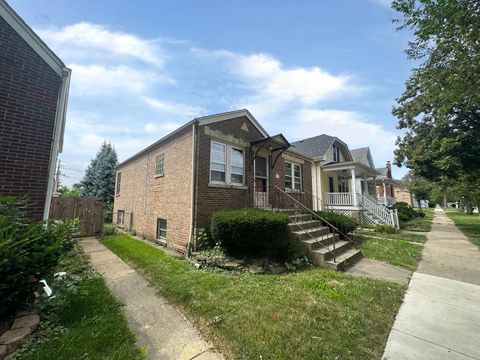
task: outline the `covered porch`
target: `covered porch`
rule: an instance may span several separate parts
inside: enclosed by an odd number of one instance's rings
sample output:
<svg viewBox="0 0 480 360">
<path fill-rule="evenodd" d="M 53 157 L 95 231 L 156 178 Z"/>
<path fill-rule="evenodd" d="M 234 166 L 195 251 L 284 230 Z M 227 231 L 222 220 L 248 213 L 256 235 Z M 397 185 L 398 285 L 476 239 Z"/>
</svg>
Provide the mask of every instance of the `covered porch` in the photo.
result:
<svg viewBox="0 0 480 360">
<path fill-rule="evenodd" d="M 396 185 L 395 180 L 385 177 L 381 177 L 378 182 L 376 186 L 376 191 L 378 202 L 386 206 L 393 206 L 396 202 L 394 195 L 394 186 Z"/>
<path fill-rule="evenodd" d="M 380 174 L 375 170 L 361 163 L 355 162 L 345 162 L 341 163 L 335 163 L 322 166 L 322 171 L 326 179 L 324 182 L 326 191 L 322 195 L 322 207 L 348 207 L 353 209 L 357 209 L 361 207 L 363 197 L 376 201 L 376 186 L 377 188 L 376 177 Z"/>
</svg>

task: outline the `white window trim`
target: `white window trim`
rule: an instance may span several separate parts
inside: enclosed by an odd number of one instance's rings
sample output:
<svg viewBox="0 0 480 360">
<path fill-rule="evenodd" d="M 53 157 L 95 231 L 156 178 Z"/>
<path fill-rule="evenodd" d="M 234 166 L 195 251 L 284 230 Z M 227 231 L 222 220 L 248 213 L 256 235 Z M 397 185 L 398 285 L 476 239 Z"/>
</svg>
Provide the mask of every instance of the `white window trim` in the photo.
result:
<svg viewBox="0 0 480 360">
<path fill-rule="evenodd" d="M 285 164 L 288 164 L 287 163 L 291 165 L 291 175 L 290 173 L 292 184 L 292 189 L 289 189 L 285 188 L 285 191 L 288 192 L 296 193 L 300 193 L 303 191 L 302 174 L 302 166 L 301 164 L 289 161 L 285 161 Z M 295 165 L 300 167 L 300 189 L 298 190 L 295 189 L 295 184 L 294 167 Z M 284 182 L 285 184 L 285 180 L 284 178 Z"/>
<path fill-rule="evenodd" d="M 209 184 L 229 186 L 236 187 L 245 187 L 245 163 L 246 165 L 245 156 L 245 150 L 237 146 L 235 146 L 225 143 L 214 140 L 211 140 L 210 149 L 209 175 Z M 211 173 L 212 153 L 211 149 L 213 143 L 224 146 L 225 148 L 225 181 L 216 181 L 211 179 Z M 242 151 L 243 157 L 243 166 L 242 183 L 233 183 L 231 180 L 231 164 L 232 166 L 231 159 L 232 149 L 236 149 Z"/>
<path fill-rule="evenodd" d="M 118 210 L 117 213 L 117 226 L 121 226 L 123 227 L 125 223 L 125 210 Z M 123 216 L 122 217 L 122 222 L 119 222 L 120 216 L 120 212 Z"/>
<path fill-rule="evenodd" d="M 167 219 L 161 218 L 157 218 L 157 230 L 156 239 L 162 240 L 166 240 L 168 235 L 168 229 L 167 231 L 168 225 Z M 159 220 L 164 220 L 165 222 L 165 228 L 159 228 Z M 165 232 L 166 236 L 164 237 L 159 235 L 160 230 L 162 230 Z"/>
</svg>

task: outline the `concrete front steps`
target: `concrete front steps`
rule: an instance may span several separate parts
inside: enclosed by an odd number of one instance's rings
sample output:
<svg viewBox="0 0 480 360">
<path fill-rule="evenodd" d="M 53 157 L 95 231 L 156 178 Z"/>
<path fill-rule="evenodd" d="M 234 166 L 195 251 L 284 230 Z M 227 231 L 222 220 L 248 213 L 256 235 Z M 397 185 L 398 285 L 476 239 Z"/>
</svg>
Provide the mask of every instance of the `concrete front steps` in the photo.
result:
<svg viewBox="0 0 480 360">
<path fill-rule="evenodd" d="M 288 214 L 289 218 L 289 226 L 291 231 L 305 251 L 307 257 L 314 265 L 333 269 L 341 271 L 345 270 L 359 260 L 362 256 L 360 250 L 354 249 L 350 242 L 340 239 L 338 234 L 331 233 L 329 228 L 322 225 L 321 221 L 313 218 L 312 214 L 296 209 L 277 209 L 276 211 Z M 335 262 L 332 255 L 335 254 Z"/>
</svg>

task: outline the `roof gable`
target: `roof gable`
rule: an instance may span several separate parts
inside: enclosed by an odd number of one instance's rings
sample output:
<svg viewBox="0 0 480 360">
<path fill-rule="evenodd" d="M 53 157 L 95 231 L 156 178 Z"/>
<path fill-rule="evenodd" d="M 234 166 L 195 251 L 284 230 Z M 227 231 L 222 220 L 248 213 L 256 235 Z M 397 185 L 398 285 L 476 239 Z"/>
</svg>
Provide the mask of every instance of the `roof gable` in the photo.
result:
<svg viewBox="0 0 480 360">
<path fill-rule="evenodd" d="M 353 159 L 353 161 L 363 163 L 363 164 L 372 168 L 375 168 L 373 161 L 373 160 L 369 147 L 362 147 L 364 148 L 353 149 L 350 151 Z"/>
<path fill-rule="evenodd" d="M 40 38 L 12 8 L 7 4 L 5 0 L 0 0 L 0 15 L 19 35 L 60 77 L 64 77 L 64 71 L 69 71 L 61 60 L 57 56 Z"/>
<path fill-rule="evenodd" d="M 306 156 L 319 160 L 324 159 L 326 155 L 334 143 L 337 143 L 342 149 L 344 154 L 347 158 L 351 157 L 347 144 L 340 140 L 339 138 L 325 134 L 322 134 L 317 136 L 294 142 L 292 144 L 293 149 L 297 152 Z"/>
<path fill-rule="evenodd" d="M 266 131 L 260 124 L 247 109 L 242 109 L 238 110 L 211 115 L 201 117 L 197 118 L 199 125 L 206 125 L 233 119 L 241 117 L 246 117 L 259 132 L 265 137 L 270 137 Z"/>
</svg>

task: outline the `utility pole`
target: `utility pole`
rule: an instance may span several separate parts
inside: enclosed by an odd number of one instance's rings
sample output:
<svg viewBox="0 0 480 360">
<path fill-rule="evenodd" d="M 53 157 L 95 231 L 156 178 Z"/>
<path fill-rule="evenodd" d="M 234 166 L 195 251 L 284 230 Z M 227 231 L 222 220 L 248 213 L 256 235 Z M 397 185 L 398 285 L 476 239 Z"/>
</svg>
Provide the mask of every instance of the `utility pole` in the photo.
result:
<svg viewBox="0 0 480 360">
<path fill-rule="evenodd" d="M 54 188 L 54 191 L 57 192 L 59 191 L 60 184 L 61 168 L 61 159 L 59 159 L 58 162 L 56 173 Z"/>
</svg>

